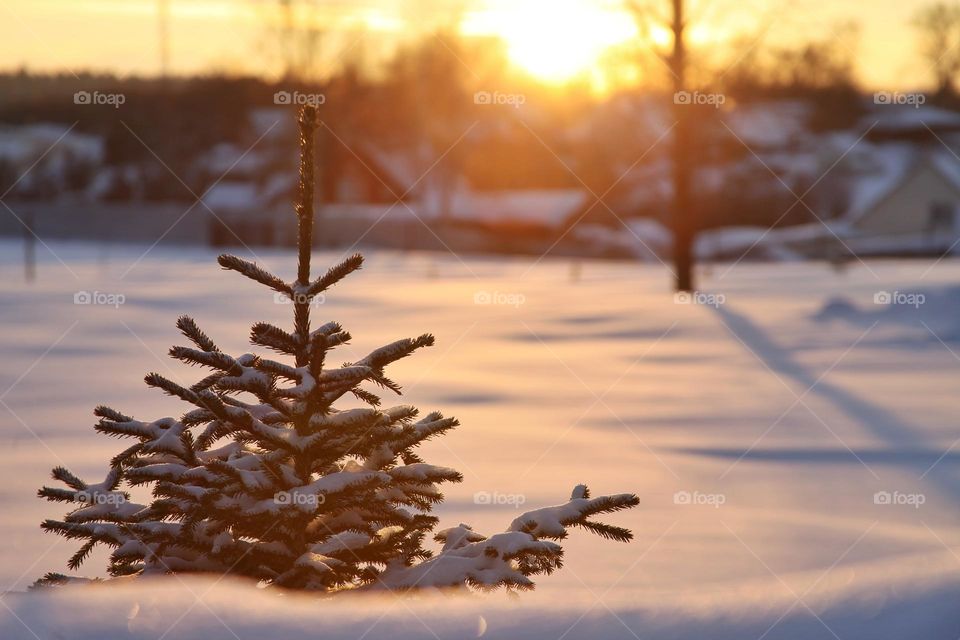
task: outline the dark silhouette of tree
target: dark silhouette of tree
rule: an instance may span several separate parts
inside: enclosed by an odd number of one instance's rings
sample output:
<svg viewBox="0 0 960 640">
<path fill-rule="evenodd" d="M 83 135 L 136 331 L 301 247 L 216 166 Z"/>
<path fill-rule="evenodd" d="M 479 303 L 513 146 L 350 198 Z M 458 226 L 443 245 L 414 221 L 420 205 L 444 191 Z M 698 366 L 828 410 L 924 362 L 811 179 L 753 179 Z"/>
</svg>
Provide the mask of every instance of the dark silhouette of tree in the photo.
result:
<svg viewBox="0 0 960 640">
<path fill-rule="evenodd" d="M 652 22 L 667 23 L 672 34 L 672 49 L 670 53 L 662 55 L 669 68 L 674 92 L 673 111 L 674 123 L 671 150 L 673 193 L 671 216 L 673 235 L 673 257 L 676 291 L 692 291 L 694 287 L 693 268 L 694 264 L 693 246 L 696 229 L 696 214 L 692 210 L 691 179 L 693 150 L 690 144 L 695 135 L 691 130 L 694 124 L 690 105 L 677 97 L 688 91 L 687 77 L 688 53 L 686 42 L 687 21 L 684 0 L 671 0 L 671 16 L 663 17 L 645 0 L 627 0 L 627 7 L 633 14 L 642 30 L 648 31 Z"/>
<path fill-rule="evenodd" d="M 914 17 L 913 24 L 920 34 L 921 42 L 920 47 L 922 55 L 926 59 L 935 75 L 937 87 L 936 94 L 941 97 L 948 97 L 956 95 L 955 78 L 960 70 L 960 2 L 937 2 L 920 9 Z"/>
<path fill-rule="evenodd" d="M 179 419 L 164 418 L 146 423 L 106 406 L 97 407 L 97 432 L 133 443 L 111 460 L 103 482 L 89 483 L 60 466 L 51 475 L 66 487 L 42 487 L 39 497 L 70 505 L 62 520 L 45 519 L 42 528 L 83 544 L 67 563 L 75 571 L 98 545 L 111 549 L 108 571 L 112 577 L 180 573 L 242 576 L 279 587 L 332 593 L 364 589 L 460 588 L 526 590 L 534 588 L 533 576 L 551 573 L 562 566 L 563 547 L 559 544 L 575 526 L 614 541 L 631 541 L 631 531 L 594 518 L 636 506 L 640 500 L 633 493 L 592 497 L 586 485 L 577 485 L 565 503 L 519 514 L 504 532 L 486 536 L 464 524 L 434 532 L 439 519 L 430 512 L 444 499 L 439 485 L 463 480 L 458 471 L 424 462 L 418 446 L 455 428 L 459 422 L 434 411 L 421 418 L 413 405 L 382 407 L 381 392 L 401 393 L 401 386 L 386 376 L 385 367 L 435 343 L 432 334 L 398 340 L 340 367 L 331 364 L 337 348 L 352 338 L 338 323 L 312 324 L 311 311 L 316 298 L 363 265 L 357 253 L 317 277 L 311 273 L 314 220 L 315 139 L 319 122 L 317 107 L 308 106 L 299 111 L 300 161 L 296 215 L 298 223 L 296 280 L 286 281 L 251 262 L 227 254 L 219 257 L 220 266 L 249 278 L 292 303 L 293 331 L 264 322 L 252 326 L 250 343 L 278 354 L 278 360 L 248 353 L 237 357 L 226 354 L 189 316 L 181 316 L 176 325 L 192 345 L 171 347 L 171 358 L 213 371 L 188 388 L 153 372 L 144 382 L 192 406 Z M 147 485 L 153 490 L 147 504 L 134 503 L 128 489 Z M 53 573 L 38 581 L 38 586 L 63 584 L 76 579 Z M 443 547 L 436 554 L 422 545 L 430 532 Z M 344 396 L 360 402 L 361 408 L 340 408 Z"/>
</svg>

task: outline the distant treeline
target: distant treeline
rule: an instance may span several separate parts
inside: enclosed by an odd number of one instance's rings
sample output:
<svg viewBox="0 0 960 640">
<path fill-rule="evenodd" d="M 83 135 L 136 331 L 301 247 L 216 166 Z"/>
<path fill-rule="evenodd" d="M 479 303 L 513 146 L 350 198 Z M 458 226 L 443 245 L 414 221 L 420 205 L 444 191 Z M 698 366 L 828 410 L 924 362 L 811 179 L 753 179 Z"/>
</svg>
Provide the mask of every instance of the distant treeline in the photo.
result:
<svg viewBox="0 0 960 640">
<path fill-rule="evenodd" d="M 349 61 L 323 80 L 276 80 L 218 75 L 166 79 L 89 74 L 38 75 L 24 71 L 0 75 L 0 126 L 39 123 L 76 123 L 76 131 L 98 134 L 104 138 L 106 166 L 139 166 L 146 177 L 141 196 L 151 200 L 189 200 L 206 187 L 210 177 L 191 171 L 198 156 L 225 142 L 244 148 L 255 138 L 250 116 L 257 108 L 277 106 L 279 92 L 322 97 L 321 117 L 327 125 L 321 147 L 368 142 L 379 148 L 409 153 L 422 149 L 427 157 L 444 159 L 434 172 L 438 176 L 463 176 L 475 190 L 512 189 L 586 188 L 599 195 L 613 186 L 653 141 L 641 133 L 657 127 L 655 106 L 672 103 L 672 95 L 655 87 L 633 87 L 598 97 L 586 85 L 551 86 L 511 73 L 501 48 L 438 33 L 403 47 L 375 73 Z M 724 93 L 727 105 L 788 99 L 808 104 L 810 131 L 848 128 L 861 117 L 868 99 L 855 83 L 850 56 L 841 45 L 828 40 L 784 50 L 757 47 L 723 74 L 697 73 L 701 89 Z M 770 206 L 757 206 L 757 194 L 749 194 L 749 203 L 726 199 L 724 210 L 715 214 L 724 221 L 756 222 Z M 121 105 L 92 107 L 73 97 L 80 92 L 123 95 Z M 719 145 L 704 153 L 716 161 L 747 153 L 742 147 Z M 713 117 L 717 110 L 707 106 L 703 118 Z M 497 104 L 484 104 L 485 96 L 492 96 Z M 296 147 L 278 143 L 279 149 Z M 772 180 L 767 174 L 755 180 Z"/>
</svg>

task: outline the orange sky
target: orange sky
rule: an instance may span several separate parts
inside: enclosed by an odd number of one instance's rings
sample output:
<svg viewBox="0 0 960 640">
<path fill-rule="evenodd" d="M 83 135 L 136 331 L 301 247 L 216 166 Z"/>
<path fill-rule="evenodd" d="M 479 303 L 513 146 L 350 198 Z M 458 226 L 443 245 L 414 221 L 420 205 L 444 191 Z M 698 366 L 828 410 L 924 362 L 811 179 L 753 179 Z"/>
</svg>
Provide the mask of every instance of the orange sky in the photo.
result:
<svg viewBox="0 0 960 640">
<path fill-rule="evenodd" d="M 498 35 L 506 38 L 514 64 L 544 78 L 559 80 L 574 72 L 588 70 L 607 42 L 629 38 L 634 27 L 628 17 L 619 12 L 616 0 L 325 0 L 322 20 L 341 33 L 338 48 L 354 45 L 359 28 L 377 34 L 377 41 L 395 41 L 419 30 L 459 20 L 463 33 L 479 35 Z M 8 69 L 23 65 L 36 70 L 109 70 L 125 73 L 156 73 L 159 67 L 156 0 L 4 0 L 0 5 L 0 67 Z M 767 25 L 766 42 L 775 43 L 800 38 L 832 38 L 832 27 L 843 20 L 858 20 L 861 29 L 857 54 L 859 78 L 870 88 L 904 89 L 927 85 L 929 77 L 925 64 L 917 57 L 915 36 L 907 21 L 926 0 L 690 0 L 694 10 L 702 16 L 693 37 L 707 44 L 745 26 L 751 33 Z M 268 0 L 171 0 L 171 67 L 175 73 L 221 70 L 269 72 L 261 52 Z"/>
</svg>

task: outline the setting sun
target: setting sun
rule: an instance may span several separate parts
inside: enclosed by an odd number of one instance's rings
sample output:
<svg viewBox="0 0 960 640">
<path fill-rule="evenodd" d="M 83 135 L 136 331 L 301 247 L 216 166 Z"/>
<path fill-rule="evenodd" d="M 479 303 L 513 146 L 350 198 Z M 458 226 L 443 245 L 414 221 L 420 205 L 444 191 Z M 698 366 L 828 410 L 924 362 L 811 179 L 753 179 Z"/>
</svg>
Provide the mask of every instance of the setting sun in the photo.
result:
<svg viewBox="0 0 960 640">
<path fill-rule="evenodd" d="M 557 2 L 544 2 L 536 0 L 526 0 L 521 2 L 492 6 L 486 11 L 472 15 L 465 21 L 463 29 L 466 34 L 491 34 L 501 37 L 505 41 L 510 60 L 517 66 L 540 79 L 549 82 L 564 82 L 594 68 L 602 55 L 611 47 L 635 37 L 636 28 L 630 17 L 621 12 L 615 12 L 588 0 L 564 0 Z"/>
</svg>

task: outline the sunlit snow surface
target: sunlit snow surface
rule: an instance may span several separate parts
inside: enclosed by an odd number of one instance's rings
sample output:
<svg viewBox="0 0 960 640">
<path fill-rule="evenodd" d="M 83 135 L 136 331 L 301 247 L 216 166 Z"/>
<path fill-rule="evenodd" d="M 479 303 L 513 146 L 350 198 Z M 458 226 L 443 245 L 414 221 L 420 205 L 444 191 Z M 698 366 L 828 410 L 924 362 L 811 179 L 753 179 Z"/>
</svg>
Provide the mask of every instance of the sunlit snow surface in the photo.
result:
<svg viewBox="0 0 960 640">
<path fill-rule="evenodd" d="M 0 638 L 230 638 L 295 637 L 366 638 L 589 638 L 760 638 L 876 638 L 957 638 L 960 632 L 960 456 L 960 365 L 960 263 L 925 261 L 856 263 L 839 273 L 822 264 L 714 265 L 702 274 L 700 304 L 675 304 L 664 268 L 626 264 L 370 252 L 366 268 L 334 288 L 315 312 L 315 322 L 339 320 L 355 337 L 333 362 L 348 362 L 393 339 L 433 332 L 438 345 L 394 365 L 391 377 L 405 386 L 405 402 L 459 417 L 463 426 L 424 448 L 427 461 L 460 469 L 466 481 L 447 488 L 441 526 L 469 523 L 486 535 L 504 529 L 520 510 L 560 503 L 577 483 L 587 482 L 595 493 L 633 491 L 641 506 L 609 520 L 633 528 L 636 540 L 626 546 L 577 532 L 568 540 L 565 567 L 518 601 L 384 600 L 329 605 L 255 592 L 245 585 L 181 582 L 65 592 L 52 597 L 9 593 L 0 599 Z M 188 313 L 230 354 L 246 353 L 249 325 L 261 320 L 288 324 L 292 309 L 249 280 L 217 268 L 213 251 L 144 248 L 57 244 L 40 248 L 37 281 L 24 283 L 19 245 L 5 240 L 0 246 L 0 435 L 2 442 L 0 586 L 20 592 L 46 571 L 62 571 L 77 544 L 40 531 L 38 522 L 63 510 L 34 496 L 53 466 L 61 463 L 92 482 L 101 480 L 108 459 L 124 445 L 93 432 L 92 408 L 100 402 L 144 420 L 182 413 L 185 405 L 143 385 L 142 375 L 153 370 L 187 385 L 204 375 L 166 358 L 166 348 L 181 341 L 173 322 Z M 294 272 L 290 254 L 258 250 L 257 260 L 286 277 Z M 97 576 L 106 562 L 102 551 L 89 558 L 82 573 Z M 100 293 L 96 300 L 124 304 L 73 304 L 76 292 Z M 322 269 L 342 256 L 318 251 L 313 262 Z M 881 291 L 902 304 L 874 304 Z"/>
</svg>

